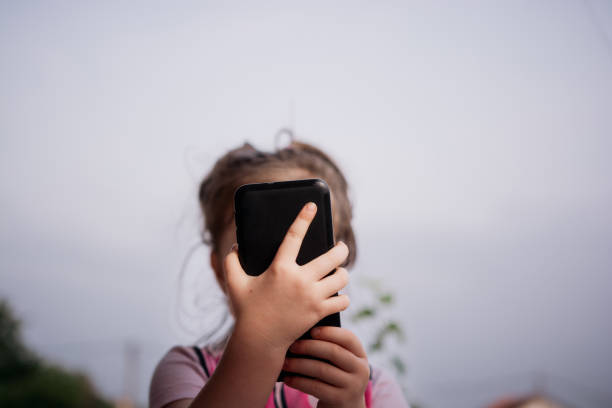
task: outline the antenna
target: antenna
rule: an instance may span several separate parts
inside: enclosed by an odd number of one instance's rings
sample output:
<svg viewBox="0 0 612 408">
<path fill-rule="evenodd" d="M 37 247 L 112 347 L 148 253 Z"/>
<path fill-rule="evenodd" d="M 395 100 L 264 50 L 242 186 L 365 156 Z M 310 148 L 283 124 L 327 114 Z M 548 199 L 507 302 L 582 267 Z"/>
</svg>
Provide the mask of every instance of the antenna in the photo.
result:
<svg viewBox="0 0 612 408">
<path fill-rule="evenodd" d="M 136 406 L 137 394 L 139 383 L 139 374 L 140 356 L 141 352 L 139 343 L 134 342 L 125 342 L 124 347 L 124 366 L 123 387 L 124 385 L 123 395 L 116 404 L 116 408 L 132 408 Z"/>
<path fill-rule="evenodd" d="M 289 101 L 289 109 L 288 116 L 289 114 L 288 121 L 288 128 L 294 131 L 294 133 L 296 129 L 295 118 L 295 102 L 293 98 L 292 97 Z"/>
</svg>

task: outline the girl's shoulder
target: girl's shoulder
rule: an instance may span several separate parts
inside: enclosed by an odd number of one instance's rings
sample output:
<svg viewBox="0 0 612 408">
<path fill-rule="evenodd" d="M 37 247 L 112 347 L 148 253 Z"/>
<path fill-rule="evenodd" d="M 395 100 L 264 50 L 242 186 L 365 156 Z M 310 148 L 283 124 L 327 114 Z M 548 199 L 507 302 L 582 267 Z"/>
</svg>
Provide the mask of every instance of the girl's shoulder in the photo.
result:
<svg viewBox="0 0 612 408">
<path fill-rule="evenodd" d="M 204 347 L 173 346 L 161 359 L 154 370 L 149 389 L 149 399 L 150 407 L 155 408 L 161 407 L 175 400 L 195 398 L 210 376 L 210 370 L 214 370 L 220 358 L 221 353 Z"/>
</svg>

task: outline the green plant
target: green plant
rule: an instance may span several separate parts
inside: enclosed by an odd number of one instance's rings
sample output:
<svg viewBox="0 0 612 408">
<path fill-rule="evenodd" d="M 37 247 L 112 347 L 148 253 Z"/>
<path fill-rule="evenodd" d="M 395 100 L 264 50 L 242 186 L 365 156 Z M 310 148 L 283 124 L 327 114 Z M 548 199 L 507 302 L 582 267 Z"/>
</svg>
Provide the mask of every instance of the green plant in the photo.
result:
<svg viewBox="0 0 612 408">
<path fill-rule="evenodd" d="M 382 288 L 380 284 L 377 280 L 366 280 L 364 285 L 373 292 L 373 301 L 369 305 L 361 307 L 351 316 L 351 320 L 356 323 L 366 323 L 370 322 L 376 325 L 375 334 L 373 339 L 368 346 L 369 353 L 384 353 L 387 340 L 391 337 L 395 337 L 396 340 L 401 343 L 405 341 L 405 335 L 400 323 L 394 319 L 382 319 L 381 322 L 378 318 L 382 311 L 386 309 L 391 309 L 394 304 L 394 297 L 393 293 Z M 394 367 L 397 374 L 403 376 L 406 372 L 406 365 L 399 354 L 394 354 L 389 357 L 390 365 Z"/>
<path fill-rule="evenodd" d="M 356 310 L 351 316 L 351 321 L 358 325 L 369 325 L 373 326 L 372 336 L 367 345 L 368 354 L 378 356 L 381 360 L 386 361 L 388 366 L 392 367 L 405 393 L 408 398 L 406 384 L 407 365 L 403 356 L 395 350 L 393 350 L 389 347 L 389 342 L 393 339 L 401 345 L 406 342 L 406 335 L 400 322 L 394 317 L 395 297 L 393 292 L 385 288 L 383 288 L 379 280 L 371 279 L 362 279 L 359 285 L 367 288 L 370 293 L 369 299 L 365 305 Z M 411 402 L 411 408 L 418 408 L 421 406 Z"/>
<path fill-rule="evenodd" d="M 7 301 L 0 299 L 0 407 L 60 407 L 71 408 L 75 407 L 94 408 L 110 408 L 111 404 L 98 395 L 86 376 L 82 374 L 70 372 L 58 366 L 49 364 L 24 345 L 20 331 L 20 322 L 14 317 Z"/>
</svg>

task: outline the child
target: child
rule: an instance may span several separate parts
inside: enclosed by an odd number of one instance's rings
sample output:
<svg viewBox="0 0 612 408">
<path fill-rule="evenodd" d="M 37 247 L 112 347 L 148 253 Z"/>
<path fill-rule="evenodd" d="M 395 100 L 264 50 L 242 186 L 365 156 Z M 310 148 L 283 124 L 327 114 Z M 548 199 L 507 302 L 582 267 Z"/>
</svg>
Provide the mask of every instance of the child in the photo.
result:
<svg viewBox="0 0 612 408">
<path fill-rule="evenodd" d="M 349 300 L 345 294 L 331 296 L 349 283 L 346 269 L 354 263 L 356 247 L 351 224 L 352 213 L 346 180 L 334 162 L 320 150 L 308 144 L 292 141 L 286 148 L 270 153 L 258 151 L 248 144 L 229 152 L 220 158 L 200 186 L 199 199 L 205 221 L 204 240 L 211 247 L 210 263 L 220 287 L 227 297 L 230 310 L 235 320 L 232 330 L 220 344 L 203 347 L 173 347 L 157 365 L 150 386 L 150 408 L 266 407 L 317 408 L 407 407 L 399 386 L 389 374 L 368 364 L 367 355 L 359 339 L 346 328 L 322 327 L 310 331 L 313 339 L 295 341 L 322 317 L 348 308 Z M 313 202 L 304 206 L 289 229 L 270 267 L 260 276 L 252 277 L 245 274 L 238 261 L 233 213 L 233 193 L 241 184 L 321 177 L 330 187 L 336 245 L 326 253 L 300 267 L 295 261 L 304 235 L 317 210 Z M 321 359 L 285 358 L 288 348 L 301 355 L 309 355 Z M 282 383 L 275 382 L 281 369 L 301 376 L 287 376 Z M 330 270 L 335 270 L 334 274 L 326 276 Z"/>
</svg>

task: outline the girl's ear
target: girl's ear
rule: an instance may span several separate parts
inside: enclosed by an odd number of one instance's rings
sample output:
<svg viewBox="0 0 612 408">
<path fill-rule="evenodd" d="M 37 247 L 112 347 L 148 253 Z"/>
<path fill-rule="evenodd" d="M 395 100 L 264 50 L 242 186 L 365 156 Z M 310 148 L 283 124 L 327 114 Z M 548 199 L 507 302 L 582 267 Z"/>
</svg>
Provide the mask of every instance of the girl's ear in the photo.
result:
<svg viewBox="0 0 612 408">
<path fill-rule="evenodd" d="M 217 254 L 214 250 L 211 250 L 210 255 L 210 264 L 215 274 L 216 279 L 221 290 L 226 294 L 225 274 L 224 273 L 223 266 Z"/>
</svg>

